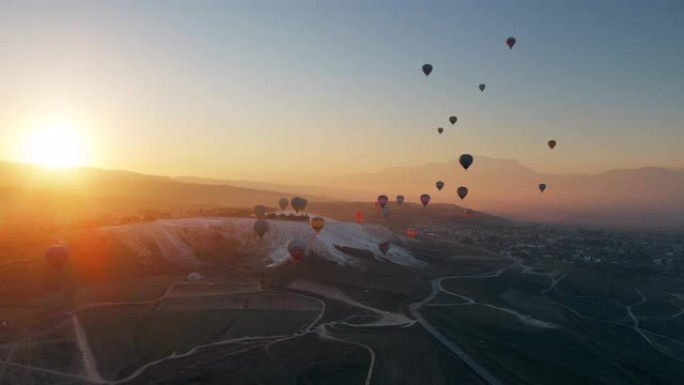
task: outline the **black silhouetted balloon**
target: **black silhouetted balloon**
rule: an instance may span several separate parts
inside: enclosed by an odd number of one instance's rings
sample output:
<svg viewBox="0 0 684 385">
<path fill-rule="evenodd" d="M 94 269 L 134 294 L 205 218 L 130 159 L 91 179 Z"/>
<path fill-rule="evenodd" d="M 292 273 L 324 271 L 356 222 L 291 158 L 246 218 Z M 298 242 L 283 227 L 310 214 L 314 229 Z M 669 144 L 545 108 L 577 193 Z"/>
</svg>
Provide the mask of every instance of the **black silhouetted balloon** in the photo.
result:
<svg viewBox="0 0 684 385">
<path fill-rule="evenodd" d="M 459 162 L 462 167 L 466 170 L 472 165 L 474 160 L 471 154 L 462 154 L 459 158 Z"/>
<path fill-rule="evenodd" d="M 386 195 L 379 195 L 377 198 L 377 202 L 381 208 L 384 208 L 387 203 L 388 203 L 389 199 Z"/>
<path fill-rule="evenodd" d="M 256 221 L 255 222 L 253 227 L 255 232 L 260 237 L 262 237 L 267 232 L 269 228 L 269 224 L 266 220 L 260 219 Z"/>
<path fill-rule="evenodd" d="M 459 187 L 458 186 L 457 193 L 461 200 L 462 200 L 467 196 L 468 192 L 468 188 L 463 186 Z"/>
<path fill-rule="evenodd" d="M 506 39 L 506 43 L 510 50 L 511 49 L 512 49 L 516 43 L 516 38 L 514 37 L 509 37 Z"/>
<path fill-rule="evenodd" d="M 424 207 L 427 206 L 431 199 L 430 195 L 428 194 L 422 194 L 420 197 L 420 201 L 423 205 Z"/>
</svg>

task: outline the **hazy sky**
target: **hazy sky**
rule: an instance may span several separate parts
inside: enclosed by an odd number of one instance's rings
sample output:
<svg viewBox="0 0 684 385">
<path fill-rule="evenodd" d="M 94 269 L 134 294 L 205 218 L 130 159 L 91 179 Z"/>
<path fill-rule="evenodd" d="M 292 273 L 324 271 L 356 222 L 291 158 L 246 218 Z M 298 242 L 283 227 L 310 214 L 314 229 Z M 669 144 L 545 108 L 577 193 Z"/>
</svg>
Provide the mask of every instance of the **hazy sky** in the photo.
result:
<svg viewBox="0 0 684 385">
<path fill-rule="evenodd" d="M 516 159 L 537 170 L 555 172 L 599 172 L 610 168 L 684 165 L 684 1 L 613 0 L 533 1 L 294 1 L 53 1 L 1 0 L 0 5 L 0 159 L 22 161 L 21 143 L 27 132 L 53 122 L 72 125 L 89 145 L 89 165 L 150 173 L 276 180 L 278 175 L 346 174 L 399 166 L 451 160 L 463 152 Z M 435 71 L 426 79 L 419 67 L 431 62 Z M 512 51 L 505 46 L 505 39 L 512 34 L 519 42 Z M 545 144 L 552 137 L 560 143 L 552 153 Z M 446 120 L 452 113 L 460 119 L 454 127 Z M 476 88 L 480 82 L 488 84 L 483 94 Z M 446 131 L 440 137 L 435 130 L 441 125 Z"/>
</svg>

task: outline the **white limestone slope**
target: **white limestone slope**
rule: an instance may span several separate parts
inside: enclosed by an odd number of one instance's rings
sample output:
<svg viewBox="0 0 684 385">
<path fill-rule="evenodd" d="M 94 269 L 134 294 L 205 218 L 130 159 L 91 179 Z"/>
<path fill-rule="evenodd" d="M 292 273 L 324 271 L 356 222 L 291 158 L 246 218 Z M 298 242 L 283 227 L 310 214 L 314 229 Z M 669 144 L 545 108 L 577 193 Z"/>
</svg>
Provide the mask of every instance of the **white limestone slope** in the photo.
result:
<svg viewBox="0 0 684 385">
<path fill-rule="evenodd" d="M 204 262 L 197 256 L 198 250 L 209 250 L 220 255 L 249 255 L 262 260 L 265 265 L 276 265 L 290 260 L 290 256 L 286 248 L 287 241 L 294 238 L 301 238 L 308 241 L 307 253 L 332 260 L 341 264 L 358 264 L 361 257 L 353 257 L 338 250 L 335 246 L 343 246 L 372 252 L 376 259 L 402 265 L 413 266 L 422 264 L 403 245 L 405 241 L 404 237 L 397 237 L 386 227 L 378 225 L 360 225 L 355 223 L 339 222 L 326 218 L 326 226 L 317 236 L 307 222 L 269 220 L 270 228 L 261 240 L 254 232 L 252 227 L 256 219 L 250 218 L 221 218 L 196 218 L 159 220 L 147 223 L 106 227 L 101 229 L 102 232 L 117 239 L 137 253 L 140 258 L 148 258 L 154 253 L 158 253 L 168 262 L 187 267 L 201 267 Z M 382 255 L 377 246 L 381 241 L 386 239 L 392 241 L 392 246 L 387 255 Z"/>
</svg>

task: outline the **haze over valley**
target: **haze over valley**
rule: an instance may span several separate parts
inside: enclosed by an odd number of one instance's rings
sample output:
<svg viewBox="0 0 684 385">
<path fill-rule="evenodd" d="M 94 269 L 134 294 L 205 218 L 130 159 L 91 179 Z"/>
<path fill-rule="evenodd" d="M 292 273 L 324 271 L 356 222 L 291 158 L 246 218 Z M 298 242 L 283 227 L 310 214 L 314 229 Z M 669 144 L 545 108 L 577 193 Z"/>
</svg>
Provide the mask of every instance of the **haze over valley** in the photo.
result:
<svg viewBox="0 0 684 385">
<path fill-rule="evenodd" d="M 586 2 L 475 0 L 415 2 L 378 1 L 160 1 L 0 0 L 0 385 L 578 385 L 680 385 L 684 376 L 684 76 L 684 2 L 617 0 Z"/>
</svg>

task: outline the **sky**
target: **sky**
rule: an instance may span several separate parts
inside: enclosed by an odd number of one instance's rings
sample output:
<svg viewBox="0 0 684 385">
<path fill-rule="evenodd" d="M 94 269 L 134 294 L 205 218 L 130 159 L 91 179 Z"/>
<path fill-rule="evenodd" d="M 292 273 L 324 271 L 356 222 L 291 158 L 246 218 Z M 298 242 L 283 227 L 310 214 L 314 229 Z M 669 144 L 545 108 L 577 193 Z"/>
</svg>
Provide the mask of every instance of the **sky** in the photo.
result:
<svg viewBox="0 0 684 385">
<path fill-rule="evenodd" d="M 386 168 L 449 161 L 464 153 L 517 160 L 538 171 L 560 173 L 597 173 L 611 169 L 649 166 L 684 167 L 684 49 L 684 1 L 585 0 L 465 1 L 278 1 L 59 1 L 1 0 L 0 5 L 0 159 L 21 162 L 27 160 L 26 140 L 44 127 L 65 127 L 80 140 L 84 165 L 174 176 L 184 175 L 270 181 L 313 181 L 319 176 L 373 172 Z M 421 73 L 423 63 L 432 63 L 435 71 L 427 78 Z M 77 151 L 68 145 L 50 140 L 58 151 Z M 509 35 L 517 37 L 517 45 L 510 51 L 504 42 Z M 559 141 L 553 152 L 545 144 L 550 138 Z M 458 115 L 458 122 L 451 126 L 448 116 Z M 488 85 L 483 93 L 478 90 L 479 82 Z"/>
</svg>

